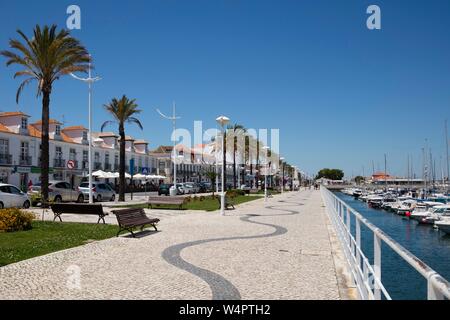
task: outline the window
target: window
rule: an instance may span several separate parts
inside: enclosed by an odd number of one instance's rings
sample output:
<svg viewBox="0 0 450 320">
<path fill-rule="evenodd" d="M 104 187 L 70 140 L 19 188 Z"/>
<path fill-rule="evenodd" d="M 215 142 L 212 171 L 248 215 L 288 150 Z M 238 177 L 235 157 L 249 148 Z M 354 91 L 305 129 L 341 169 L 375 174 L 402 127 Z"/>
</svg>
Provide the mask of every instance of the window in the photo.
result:
<svg viewBox="0 0 450 320">
<path fill-rule="evenodd" d="M 115 156 L 115 161 L 114 159 L 116 165 L 117 164 L 119 163 L 119 154 L 116 153 Z"/>
<path fill-rule="evenodd" d="M 22 160 L 26 160 L 28 158 L 29 150 L 29 143 L 27 142 L 22 141 L 21 144 L 20 155 L 20 159 Z"/>
<path fill-rule="evenodd" d="M 61 134 L 61 130 L 60 125 L 56 125 L 55 134 L 56 135 L 60 135 Z"/>
<path fill-rule="evenodd" d="M 57 146 L 56 145 L 55 150 L 56 159 L 62 159 L 62 148 L 61 146 Z"/>
<path fill-rule="evenodd" d="M 5 139 L 0 139 L 0 155 L 8 155 L 9 153 L 9 140 Z"/>
<path fill-rule="evenodd" d="M 26 129 L 28 124 L 28 120 L 27 117 L 22 117 L 21 122 L 21 127 L 22 129 Z"/>
<path fill-rule="evenodd" d="M 100 162 L 100 156 L 99 152 L 95 152 L 94 159 L 95 162 Z"/>
<path fill-rule="evenodd" d="M 89 154 L 87 150 L 83 150 L 83 161 L 87 162 L 89 157 Z"/>
<path fill-rule="evenodd" d="M 76 150 L 74 149 L 70 149 L 69 158 L 69 160 L 71 160 L 75 161 L 76 159 Z"/>
<path fill-rule="evenodd" d="M 88 136 L 87 131 L 83 131 L 82 135 L 82 139 L 84 140 L 88 140 Z"/>
<path fill-rule="evenodd" d="M 106 153 L 105 156 L 105 163 L 107 163 L 108 165 L 109 161 L 109 153 Z"/>
</svg>

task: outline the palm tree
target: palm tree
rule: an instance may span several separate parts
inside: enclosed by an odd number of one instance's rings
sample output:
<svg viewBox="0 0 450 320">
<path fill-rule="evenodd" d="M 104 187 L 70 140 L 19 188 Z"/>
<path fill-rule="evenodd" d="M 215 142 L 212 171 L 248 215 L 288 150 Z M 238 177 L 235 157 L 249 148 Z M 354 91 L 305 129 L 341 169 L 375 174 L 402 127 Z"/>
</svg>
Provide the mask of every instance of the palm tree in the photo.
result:
<svg viewBox="0 0 450 320">
<path fill-rule="evenodd" d="M 215 186 L 218 175 L 214 169 L 209 168 L 203 172 L 206 177 L 210 180 L 211 184 L 211 185 L 213 192 L 212 196 L 214 197 L 216 190 Z"/>
<path fill-rule="evenodd" d="M 231 130 L 233 139 L 232 151 L 233 153 L 233 188 L 236 189 L 237 187 L 237 183 L 236 164 L 236 154 L 238 150 L 238 144 L 237 146 L 238 140 L 238 136 L 245 132 L 246 131 L 243 125 L 235 124 L 233 125 L 228 126 L 228 129 Z"/>
<path fill-rule="evenodd" d="M 19 103 L 19 98 L 22 91 L 25 86 L 33 81 L 37 81 L 37 96 L 42 96 L 42 118 L 41 151 L 41 189 L 43 202 L 46 203 L 48 199 L 49 150 L 49 128 L 50 98 L 54 82 L 64 76 L 74 72 L 86 72 L 90 61 L 89 55 L 84 46 L 82 46 L 78 40 L 70 36 L 70 32 L 63 29 L 57 32 L 57 25 L 50 26 L 45 25 L 42 30 L 39 25 L 36 25 L 33 36 L 30 40 L 22 31 L 16 30 L 24 42 L 12 39 L 9 42 L 10 48 L 15 49 L 17 53 L 10 51 L 1 51 L 0 54 L 8 59 L 6 65 L 16 64 L 24 68 L 14 74 L 14 78 L 23 76 L 27 77 L 20 85 L 16 94 L 16 102 Z"/>
<path fill-rule="evenodd" d="M 142 131 L 143 127 L 141 123 L 134 115 L 138 114 L 143 110 L 139 110 L 135 99 L 130 100 L 124 94 L 121 99 L 113 98 L 109 103 L 104 105 L 104 108 L 113 116 L 114 120 L 104 122 L 101 128 L 102 132 L 106 126 L 110 124 L 118 124 L 119 133 L 120 139 L 120 154 L 119 177 L 119 201 L 125 201 L 125 187 L 126 183 L 125 176 L 125 123 L 136 124 Z"/>
</svg>

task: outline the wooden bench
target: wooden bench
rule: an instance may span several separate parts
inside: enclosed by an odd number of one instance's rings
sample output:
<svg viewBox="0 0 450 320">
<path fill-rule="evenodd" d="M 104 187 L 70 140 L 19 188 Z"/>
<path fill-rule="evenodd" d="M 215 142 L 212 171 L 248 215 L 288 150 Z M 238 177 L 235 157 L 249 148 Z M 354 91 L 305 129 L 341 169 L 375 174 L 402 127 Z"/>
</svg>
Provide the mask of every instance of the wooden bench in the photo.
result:
<svg viewBox="0 0 450 320">
<path fill-rule="evenodd" d="M 147 203 L 149 208 L 153 209 L 153 205 L 178 205 L 179 209 L 182 209 L 182 207 L 185 201 L 185 198 L 183 197 L 171 196 L 167 197 L 157 196 L 150 196 Z"/>
<path fill-rule="evenodd" d="M 137 227 L 141 227 L 141 232 L 146 225 L 150 225 L 157 231 L 156 225 L 160 220 L 156 218 L 150 218 L 146 216 L 144 209 L 129 208 L 131 209 L 112 210 L 112 213 L 115 214 L 119 225 L 119 230 L 116 236 L 119 236 L 120 232 L 127 230 L 135 237 L 135 235 L 133 232 L 133 228 Z"/>
<path fill-rule="evenodd" d="M 101 204 L 82 204 L 76 203 L 78 204 L 66 203 L 54 203 L 50 205 L 50 206 L 54 214 L 54 222 L 58 217 L 61 223 L 62 222 L 61 215 L 64 213 L 76 214 L 95 215 L 99 216 L 97 223 L 99 223 L 101 219 L 105 225 L 104 217 L 108 215 L 108 213 L 105 213 Z"/>
<path fill-rule="evenodd" d="M 225 209 L 227 210 L 231 207 L 234 211 L 235 207 L 234 208 L 235 203 L 234 200 L 227 196 L 225 196 Z M 221 209 L 221 196 L 219 195 L 218 199 L 219 205 L 219 209 Z"/>
</svg>

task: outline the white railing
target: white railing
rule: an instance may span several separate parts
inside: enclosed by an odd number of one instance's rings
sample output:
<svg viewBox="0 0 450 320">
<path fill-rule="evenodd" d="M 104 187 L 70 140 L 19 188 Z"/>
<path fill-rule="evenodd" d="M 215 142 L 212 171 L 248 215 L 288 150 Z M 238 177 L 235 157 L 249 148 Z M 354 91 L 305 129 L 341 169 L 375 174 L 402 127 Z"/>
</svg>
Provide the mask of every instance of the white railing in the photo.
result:
<svg viewBox="0 0 450 320">
<path fill-rule="evenodd" d="M 437 300 L 450 299 L 450 284 L 440 275 L 426 264 L 371 223 L 360 214 L 326 188 L 322 186 L 321 190 L 326 209 L 332 223 L 342 246 L 353 282 L 357 289 L 360 299 L 371 300 L 379 300 L 384 299 L 391 300 L 391 297 L 382 283 L 381 269 L 382 258 L 381 249 L 383 242 L 421 275 L 427 280 L 427 298 L 430 300 Z M 373 266 L 361 248 L 361 226 L 362 224 L 372 232 L 374 237 L 373 260 Z M 355 224 L 355 231 L 353 235 L 351 225 L 352 219 Z"/>
</svg>

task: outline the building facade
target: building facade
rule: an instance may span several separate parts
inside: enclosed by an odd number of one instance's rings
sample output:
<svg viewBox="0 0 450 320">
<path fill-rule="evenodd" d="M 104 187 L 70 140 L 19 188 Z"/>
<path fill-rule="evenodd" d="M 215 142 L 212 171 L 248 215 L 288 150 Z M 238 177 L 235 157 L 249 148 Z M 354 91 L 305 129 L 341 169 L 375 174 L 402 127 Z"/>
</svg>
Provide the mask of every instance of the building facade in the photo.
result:
<svg viewBox="0 0 450 320">
<path fill-rule="evenodd" d="M 21 112 L 1 112 L 0 117 L 0 182 L 13 184 L 25 190 L 30 183 L 34 184 L 39 183 L 41 168 L 40 158 L 41 150 L 41 135 L 42 125 L 41 121 L 29 124 L 29 116 Z M 73 126 L 63 128 L 61 123 L 51 118 L 49 126 L 50 143 L 49 148 L 49 180 L 64 180 L 76 187 L 88 174 L 88 151 L 89 147 L 88 136 L 88 130 L 82 126 Z M 119 136 L 111 132 L 103 133 L 93 133 L 92 150 L 93 171 L 100 170 L 111 172 L 119 172 Z M 156 161 L 150 154 L 148 150 L 148 143 L 144 140 L 136 140 L 131 137 L 126 136 L 126 171 L 130 173 L 130 160 L 134 158 L 134 174 L 139 173 L 145 167 L 151 171 L 155 170 Z"/>
</svg>

